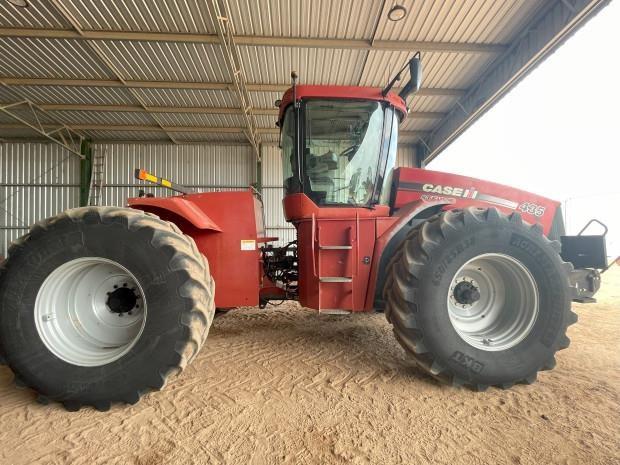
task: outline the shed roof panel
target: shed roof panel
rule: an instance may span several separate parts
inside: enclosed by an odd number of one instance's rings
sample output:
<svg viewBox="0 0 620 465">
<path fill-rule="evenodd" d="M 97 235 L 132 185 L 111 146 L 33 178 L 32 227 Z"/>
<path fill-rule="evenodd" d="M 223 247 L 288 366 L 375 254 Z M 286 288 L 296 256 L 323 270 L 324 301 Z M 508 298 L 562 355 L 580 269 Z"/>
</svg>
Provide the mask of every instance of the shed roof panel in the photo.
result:
<svg viewBox="0 0 620 465">
<path fill-rule="evenodd" d="M 87 45 L 83 42 L 72 40 L 56 39 L 21 38 L 3 37 L 0 42 L 0 76 L 11 77 L 69 78 L 80 79 L 105 79 L 114 78 L 113 74 L 106 65 L 101 62 Z"/>
</svg>

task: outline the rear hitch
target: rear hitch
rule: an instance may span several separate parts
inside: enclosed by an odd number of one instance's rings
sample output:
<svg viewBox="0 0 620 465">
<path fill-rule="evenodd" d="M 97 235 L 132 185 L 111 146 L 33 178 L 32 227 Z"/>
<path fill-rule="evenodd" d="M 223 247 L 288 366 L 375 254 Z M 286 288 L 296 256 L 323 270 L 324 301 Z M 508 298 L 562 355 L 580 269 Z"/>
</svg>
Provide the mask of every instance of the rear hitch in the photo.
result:
<svg viewBox="0 0 620 465">
<path fill-rule="evenodd" d="M 592 296 L 597 293 L 600 288 L 601 283 L 600 272 L 594 269 L 578 269 L 571 272 L 569 277 L 572 291 L 572 301 L 580 303 L 595 303 L 596 299 Z"/>
<path fill-rule="evenodd" d="M 580 303 L 593 303 L 597 301 L 593 297 L 600 288 L 601 281 L 600 274 L 608 269 L 605 237 L 608 231 L 607 225 L 596 219 L 591 219 L 576 236 L 560 236 L 562 248 L 561 256 L 563 260 L 572 263 L 575 269 L 569 276 L 572 292 L 572 301 Z M 598 235 L 584 235 L 583 233 L 594 223 L 599 224 L 603 229 L 603 233 Z"/>
</svg>

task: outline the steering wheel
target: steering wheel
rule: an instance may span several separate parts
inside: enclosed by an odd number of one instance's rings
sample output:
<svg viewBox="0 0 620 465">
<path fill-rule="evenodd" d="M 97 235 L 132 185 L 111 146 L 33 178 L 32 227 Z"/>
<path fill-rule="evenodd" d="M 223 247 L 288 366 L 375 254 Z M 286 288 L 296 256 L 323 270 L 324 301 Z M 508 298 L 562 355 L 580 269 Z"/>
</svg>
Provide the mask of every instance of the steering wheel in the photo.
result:
<svg viewBox="0 0 620 465">
<path fill-rule="evenodd" d="M 360 146 L 356 144 L 351 146 L 350 146 L 343 150 L 338 156 L 341 157 L 347 156 L 347 157 L 350 162 L 354 155 L 357 151 L 359 147 Z"/>
</svg>

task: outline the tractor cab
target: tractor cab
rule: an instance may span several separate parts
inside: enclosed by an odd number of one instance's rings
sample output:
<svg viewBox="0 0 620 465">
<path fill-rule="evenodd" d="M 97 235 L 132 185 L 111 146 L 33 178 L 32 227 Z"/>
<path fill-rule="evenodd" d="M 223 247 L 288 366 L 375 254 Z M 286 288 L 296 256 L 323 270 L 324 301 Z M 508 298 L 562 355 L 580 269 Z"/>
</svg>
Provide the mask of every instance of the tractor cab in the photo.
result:
<svg viewBox="0 0 620 465">
<path fill-rule="evenodd" d="M 285 93 L 281 106 L 281 144 L 285 195 L 304 194 L 318 207 L 370 207 L 388 202 L 390 181 L 395 165 L 399 123 L 406 115 L 405 102 L 399 97 L 392 94 L 383 97 L 380 89 L 353 87 L 298 86 Z"/>
<path fill-rule="evenodd" d="M 409 62 L 411 80 L 398 95 L 391 92 L 392 87 L 400 78 L 400 72 L 385 89 L 347 86 L 309 86 L 296 84 L 296 74 L 292 73 L 293 85 L 276 104 L 280 107 L 278 122 L 280 137 L 285 196 L 302 194 L 318 207 L 358 207 L 373 208 L 378 205 L 387 205 L 389 201 L 392 174 L 396 164 L 399 123 L 406 117 L 407 111 L 405 100 L 407 96 L 418 89 L 420 78 L 419 54 Z M 296 213 L 286 211 L 286 216 L 292 220 L 296 219 Z"/>
</svg>

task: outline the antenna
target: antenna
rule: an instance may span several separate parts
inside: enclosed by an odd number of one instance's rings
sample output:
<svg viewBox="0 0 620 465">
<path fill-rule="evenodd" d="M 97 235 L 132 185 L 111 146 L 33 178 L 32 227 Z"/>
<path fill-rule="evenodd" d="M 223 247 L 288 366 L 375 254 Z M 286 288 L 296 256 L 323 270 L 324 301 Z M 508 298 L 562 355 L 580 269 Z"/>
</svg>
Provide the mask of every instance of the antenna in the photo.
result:
<svg viewBox="0 0 620 465">
<path fill-rule="evenodd" d="M 291 72 L 291 77 L 293 92 L 293 105 L 295 106 L 297 105 L 296 92 L 296 88 L 298 77 L 297 73 L 294 71 Z"/>
</svg>

